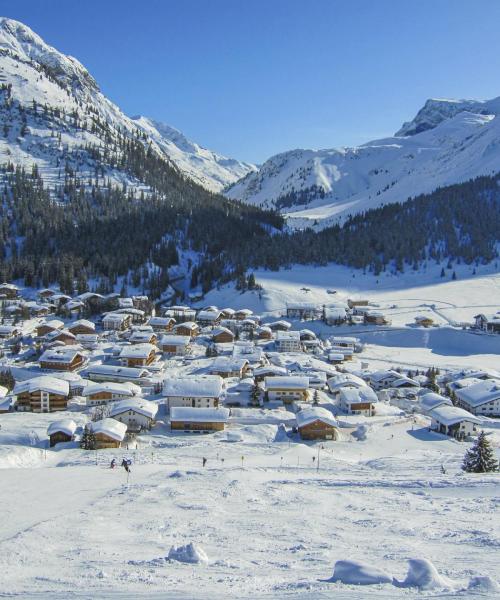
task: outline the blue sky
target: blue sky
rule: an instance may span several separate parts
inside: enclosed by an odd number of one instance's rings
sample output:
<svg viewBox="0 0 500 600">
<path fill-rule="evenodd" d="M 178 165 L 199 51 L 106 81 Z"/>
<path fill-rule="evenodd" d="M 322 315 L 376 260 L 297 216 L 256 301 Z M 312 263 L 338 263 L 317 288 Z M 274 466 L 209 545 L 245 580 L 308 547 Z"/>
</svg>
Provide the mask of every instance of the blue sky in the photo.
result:
<svg viewBox="0 0 500 600">
<path fill-rule="evenodd" d="M 496 0 L 348 0 L 25 0 L 0 0 L 0 14 L 25 22 L 57 49 L 77 57 L 92 73 L 105 93 L 129 115 L 142 114 L 167 122 L 206 147 L 240 159 L 259 162 L 280 151 L 298 147 L 321 148 L 357 144 L 395 132 L 403 121 L 412 117 L 428 97 L 465 97 L 488 98 L 500 95 L 500 35 L 500 2 Z"/>
</svg>

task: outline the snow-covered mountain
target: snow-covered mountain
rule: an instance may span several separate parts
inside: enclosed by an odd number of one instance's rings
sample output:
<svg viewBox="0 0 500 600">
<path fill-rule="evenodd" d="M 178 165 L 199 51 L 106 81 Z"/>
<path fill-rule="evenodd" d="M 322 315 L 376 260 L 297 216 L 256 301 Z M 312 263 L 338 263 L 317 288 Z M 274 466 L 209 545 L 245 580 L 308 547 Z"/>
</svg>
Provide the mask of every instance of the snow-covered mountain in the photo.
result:
<svg viewBox="0 0 500 600">
<path fill-rule="evenodd" d="M 141 128 L 178 167 L 183 173 L 211 191 L 218 192 L 251 172 L 255 172 L 258 168 L 253 165 L 222 156 L 210 150 L 204 148 L 189 140 L 178 130 L 168 125 L 143 116 L 133 117 L 135 124 Z"/>
<path fill-rule="evenodd" d="M 189 141 L 179 131 L 143 118 L 131 119 L 102 94 L 95 80 L 79 61 L 56 50 L 24 24 L 7 18 L 0 18 L 0 164 L 9 162 L 30 167 L 36 163 L 42 176 L 51 184 L 57 184 L 61 178 L 61 173 L 67 166 L 84 178 L 99 177 L 140 189 L 143 185 L 120 170 L 120 165 L 96 163 L 89 148 L 94 146 L 112 149 L 124 136 L 142 140 L 184 174 L 212 191 L 218 191 L 256 168 L 252 166 L 220 156 Z"/>
<path fill-rule="evenodd" d="M 488 101 L 466 100 L 429 100 L 412 121 L 405 123 L 395 136 L 370 142 L 358 147 L 321 150 L 295 150 L 274 156 L 267 160 L 256 173 L 251 173 L 231 187 L 226 193 L 228 197 L 268 208 L 276 207 L 288 216 L 289 225 L 297 227 L 311 226 L 324 227 L 351 214 L 358 213 L 383 204 L 404 201 L 419 194 L 433 191 L 439 187 L 468 180 L 476 176 L 497 173 L 500 167 L 500 98 Z"/>
</svg>

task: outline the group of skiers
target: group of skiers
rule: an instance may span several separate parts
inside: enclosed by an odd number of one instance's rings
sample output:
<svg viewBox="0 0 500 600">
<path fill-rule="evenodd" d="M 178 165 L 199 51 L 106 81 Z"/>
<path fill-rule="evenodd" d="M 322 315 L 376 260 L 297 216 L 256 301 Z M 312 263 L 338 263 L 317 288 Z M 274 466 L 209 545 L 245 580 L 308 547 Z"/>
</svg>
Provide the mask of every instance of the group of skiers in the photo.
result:
<svg viewBox="0 0 500 600">
<path fill-rule="evenodd" d="M 129 458 L 123 458 L 121 464 L 121 465 L 125 470 L 128 473 L 132 472 L 131 471 L 130 467 L 133 461 Z M 111 461 L 110 468 L 113 469 L 115 468 L 117 463 L 115 458 L 114 457 Z"/>
</svg>

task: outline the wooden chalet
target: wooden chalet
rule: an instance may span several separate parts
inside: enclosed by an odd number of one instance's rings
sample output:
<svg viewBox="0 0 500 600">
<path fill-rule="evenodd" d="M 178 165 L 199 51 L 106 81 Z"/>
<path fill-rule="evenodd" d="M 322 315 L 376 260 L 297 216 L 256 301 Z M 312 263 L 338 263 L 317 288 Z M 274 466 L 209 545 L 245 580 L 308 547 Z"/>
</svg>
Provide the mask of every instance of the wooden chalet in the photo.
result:
<svg viewBox="0 0 500 600">
<path fill-rule="evenodd" d="M 16 410 L 24 412 L 26 411 L 35 412 L 50 412 L 66 410 L 68 401 L 70 395 L 69 384 L 67 381 L 49 376 L 40 376 L 28 380 L 17 382 L 13 390 L 14 402 Z"/>
<path fill-rule="evenodd" d="M 47 430 L 47 434 L 49 438 L 49 446 L 52 447 L 59 443 L 65 443 L 73 441 L 77 427 L 75 422 L 71 419 L 62 419 L 64 420 L 57 421 L 50 424 Z"/>
</svg>

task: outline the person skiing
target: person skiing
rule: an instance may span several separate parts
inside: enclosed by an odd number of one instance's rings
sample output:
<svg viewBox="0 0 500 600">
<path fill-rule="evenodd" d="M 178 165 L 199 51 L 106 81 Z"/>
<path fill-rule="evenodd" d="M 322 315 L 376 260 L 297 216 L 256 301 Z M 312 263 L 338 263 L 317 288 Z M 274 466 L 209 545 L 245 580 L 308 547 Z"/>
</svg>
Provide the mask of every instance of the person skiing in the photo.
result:
<svg viewBox="0 0 500 600">
<path fill-rule="evenodd" d="M 127 473 L 130 473 L 130 462 L 124 458 L 122 461 L 121 465 L 123 466 Z"/>
<path fill-rule="evenodd" d="M 116 460 L 114 457 L 111 461 L 110 468 L 113 469 L 115 468 L 116 464 Z"/>
<path fill-rule="evenodd" d="M 203 467 L 205 467 L 207 460 L 204 456 L 202 460 L 203 464 Z"/>
</svg>

